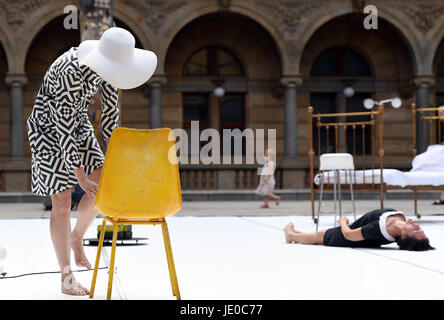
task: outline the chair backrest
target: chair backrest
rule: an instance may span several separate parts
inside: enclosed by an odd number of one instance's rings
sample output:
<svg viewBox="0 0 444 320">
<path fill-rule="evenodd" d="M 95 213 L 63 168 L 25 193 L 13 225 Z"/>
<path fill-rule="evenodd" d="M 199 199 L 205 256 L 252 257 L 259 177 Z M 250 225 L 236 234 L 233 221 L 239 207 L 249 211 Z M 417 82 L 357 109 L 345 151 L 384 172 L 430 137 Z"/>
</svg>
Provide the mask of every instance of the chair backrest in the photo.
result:
<svg viewBox="0 0 444 320">
<path fill-rule="evenodd" d="M 117 218 L 140 220 L 164 218 L 178 212 L 182 207 L 181 190 L 174 135 L 171 129 L 167 128 L 146 130 L 123 128 L 115 128 L 112 134 L 102 170 L 95 202 L 95 207 L 106 216 Z"/>
<path fill-rule="evenodd" d="M 354 170 L 354 166 L 353 159 L 352 155 L 347 153 L 328 153 L 326 154 L 322 154 L 320 157 L 320 170 L 324 171 L 325 170 Z"/>
</svg>

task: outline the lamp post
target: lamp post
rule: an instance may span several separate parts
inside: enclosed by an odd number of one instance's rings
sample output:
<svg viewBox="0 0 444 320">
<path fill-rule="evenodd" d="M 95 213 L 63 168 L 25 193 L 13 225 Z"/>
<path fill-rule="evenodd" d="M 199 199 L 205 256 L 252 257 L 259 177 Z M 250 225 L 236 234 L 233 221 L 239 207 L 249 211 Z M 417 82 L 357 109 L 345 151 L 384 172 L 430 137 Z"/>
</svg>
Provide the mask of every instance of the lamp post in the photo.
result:
<svg viewBox="0 0 444 320">
<path fill-rule="evenodd" d="M 402 104 L 402 102 L 400 98 L 394 97 L 396 98 L 387 99 L 379 101 L 379 102 L 369 98 L 370 99 L 365 99 L 363 102 L 364 107 L 369 110 L 370 110 L 375 106 L 373 105 L 378 105 L 387 103 L 391 102 L 392 107 L 396 109 L 400 108 Z"/>
</svg>

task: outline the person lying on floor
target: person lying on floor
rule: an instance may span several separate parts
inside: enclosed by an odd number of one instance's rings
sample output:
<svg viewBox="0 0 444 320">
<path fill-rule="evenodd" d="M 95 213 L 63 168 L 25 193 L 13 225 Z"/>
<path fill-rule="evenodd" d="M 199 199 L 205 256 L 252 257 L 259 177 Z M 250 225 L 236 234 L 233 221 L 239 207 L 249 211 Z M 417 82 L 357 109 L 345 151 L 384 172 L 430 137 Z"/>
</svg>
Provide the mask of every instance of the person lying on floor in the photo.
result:
<svg viewBox="0 0 444 320">
<path fill-rule="evenodd" d="M 332 228 L 315 232 L 301 232 L 294 230 L 294 223 L 288 223 L 284 229 L 287 243 L 315 244 L 328 246 L 343 247 L 352 247 L 375 248 L 391 243 L 396 242 L 401 250 L 420 251 L 431 250 L 435 249 L 430 246 L 429 240 L 422 229 L 411 219 L 406 219 L 402 212 L 392 209 L 376 209 L 365 214 L 350 225 L 346 216 L 339 219 L 339 227 Z"/>
</svg>

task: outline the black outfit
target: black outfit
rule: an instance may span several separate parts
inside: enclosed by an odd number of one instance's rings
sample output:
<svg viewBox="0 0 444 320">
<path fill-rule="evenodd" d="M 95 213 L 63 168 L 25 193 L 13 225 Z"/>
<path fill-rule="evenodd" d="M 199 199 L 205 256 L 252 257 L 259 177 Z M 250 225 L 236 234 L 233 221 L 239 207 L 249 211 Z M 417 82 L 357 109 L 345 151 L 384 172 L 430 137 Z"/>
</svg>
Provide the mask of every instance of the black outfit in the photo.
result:
<svg viewBox="0 0 444 320">
<path fill-rule="evenodd" d="M 380 228 L 379 219 L 382 214 L 386 212 L 393 212 L 398 211 L 393 209 L 377 209 L 367 213 L 350 225 L 350 229 L 356 229 L 362 227 L 361 229 L 364 240 L 360 241 L 352 241 L 345 239 L 340 227 L 341 226 L 329 229 L 324 233 L 323 244 L 327 246 L 344 247 L 353 247 L 376 248 L 382 245 L 389 244 L 393 242 L 386 239 L 382 233 Z"/>
</svg>

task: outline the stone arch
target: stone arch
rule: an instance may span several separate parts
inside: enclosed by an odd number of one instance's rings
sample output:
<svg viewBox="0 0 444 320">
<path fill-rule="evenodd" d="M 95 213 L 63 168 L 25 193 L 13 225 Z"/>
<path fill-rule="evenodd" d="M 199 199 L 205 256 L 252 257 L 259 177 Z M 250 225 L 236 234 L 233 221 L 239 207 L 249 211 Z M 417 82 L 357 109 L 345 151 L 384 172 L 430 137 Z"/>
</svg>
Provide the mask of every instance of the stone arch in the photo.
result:
<svg viewBox="0 0 444 320">
<path fill-rule="evenodd" d="M 200 16 L 188 24 L 177 33 L 170 45 L 166 54 L 164 72 L 169 76 L 180 76 L 179 69 L 184 65 L 187 58 L 192 55 L 195 51 L 205 47 L 212 46 L 222 47 L 231 52 L 241 61 L 247 76 L 254 79 L 277 79 L 281 78 L 282 62 L 274 41 L 268 33 L 256 21 L 239 14 L 225 11 L 220 13 L 221 17 L 215 12 Z M 228 22 L 223 24 L 219 23 L 218 18 Z M 250 53 L 252 48 L 256 49 L 255 54 Z M 263 63 L 259 67 L 259 60 Z M 215 36 L 210 36 L 212 31 Z M 201 35 L 204 29 L 205 35 Z"/>
<path fill-rule="evenodd" d="M 63 10 L 67 3 L 56 1 L 58 2 L 50 2 L 36 10 L 34 13 L 27 18 L 25 23 L 22 27 L 21 33 L 27 36 L 25 38 L 18 42 L 17 51 L 17 68 L 20 72 L 24 72 L 26 63 L 26 58 L 29 50 L 32 44 L 34 39 L 44 26 L 54 19 L 63 14 Z"/>
<path fill-rule="evenodd" d="M 434 29 L 430 30 L 429 35 L 430 33 L 430 40 L 427 45 L 429 49 L 425 51 L 427 55 L 425 59 L 426 70 L 431 73 L 427 74 L 435 74 L 436 70 L 439 60 L 444 58 L 444 15 L 437 21 Z"/>
<path fill-rule="evenodd" d="M 6 62 L 8 69 L 7 71 L 12 72 L 14 72 L 14 62 L 15 58 L 13 53 L 12 40 L 10 36 L 12 33 L 8 28 L 2 27 L 6 25 L 6 21 L 1 21 L 0 26 L 0 45 L 2 46 L 2 50 L 4 51 Z"/>
<path fill-rule="evenodd" d="M 398 34 L 392 35 L 397 32 L 389 22 L 385 21 L 380 21 L 380 25 L 383 30 L 375 31 L 363 31 L 351 27 L 360 23 L 362 17 L 358 14 L 345 14 L 332 19 L 325 23 L 316 30 L 305 44 L 300 59 L 299 67 L 298 71 L 304 76 L 308 76 L 310 74 L 309 70 L 315 58 L 323 51 L 330 47 L 339 46 L 345 46 L 353 49 L 366 59 L 372 71 L 372 76 L 378 78 L 395 78 L 401 80 L 410 81 L 414 73 L 414 60 L 411 54 L 407 53 L 406 43 Z M 333 28 L 337 36 L 331 38 L 331 31 Z M 400 63 L 404 66 L 408 66 L 408 68 L 401 68 Z"/>
<path fill-rule="evenodd" d="M 167 53 L 175 37 L 186 25 L 204 15 L 220 11 L 220 8 L 216 5 L 210 5 L 212 6 L 203 7 L 185 14 L 173 24 L 168 27 L 163 34 L 163 40 L 156 53 L 158 54 L 158 73 L 164 73 Z M 290 61 L 285 49 L 285 44 L 282 35 L 275 27 L 275 26 L 260 14 L 244 7 L 235 5 L 231 5 L 229 10 L 227 12 L 236 13 L 251 19 L 260 25 L 269 35 L 272 40 L 273 40 L 281 61 L 281 70 L 283 74 L 286 74 L 289 69 L 289 63 Z"/>
<path fill-rule="evenodd" d="M 295 60 L 293 64 L 295 69 L 293 73 L 299 74 L 302 56 L 305 48 L 308 43 L 317 30 L 330 21 L 345 15 L 353 13 L 349 5 L 344 5 L 340 7 L 335 7 L 335 11 L 324 11 L 319 14 L 316 14 L 310 17 L 311 22 L 304 23 L 306 27 L 297 31 L 298 39 L 300 50 L 298 50 L 293 58 Z M 419 72 L 423 69 L 421 66 L 421 51 L 418 45 L 418 35 L 409 24 L 408 24 L 403 21 L 409 21 L 409 19 L 401 18 L 394 14 L 383 9 L 378 12 L 380 18 L 392 26 L 393 28 L 398 34 L 408 49 L 415 73 Z"/>
<path fill-rule="evenodd" d="M 46 25 L 56 18 L 60 16 L 64 15 L 63 10 L 66 5 L 66 3 L 59 1 L 50 2 L 37 10 L 29 17 L 26 20 L 26 22 L 22 29 L 21 33 L 26 35 L 27 37 L 17 42 L 16 68 L 18 72 L 23 72 L 25 68 L 27 54 L 34 39 L 44 26 Z M 139 26 L 124 9 L 118 7 L 113 9 L 115 17 L 127 25 L 139 40 L 145 50 L 153 47 L 147 36 L 147 31 Z"/>
<path fill-rule="evenodd" d="M 142 49 L 154 51 L 153 49 L 153 45 L 149 39 L 150 34 L 147 28 L 143 28 L 141 24 L 134 20 L 130 14 L 125 10 L 118 7 L 113 9 L 114 11 L 114 17 L 121 21 L 128 26 L 135 36 L 140 42 Z"/>
</svg>

